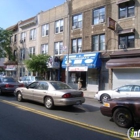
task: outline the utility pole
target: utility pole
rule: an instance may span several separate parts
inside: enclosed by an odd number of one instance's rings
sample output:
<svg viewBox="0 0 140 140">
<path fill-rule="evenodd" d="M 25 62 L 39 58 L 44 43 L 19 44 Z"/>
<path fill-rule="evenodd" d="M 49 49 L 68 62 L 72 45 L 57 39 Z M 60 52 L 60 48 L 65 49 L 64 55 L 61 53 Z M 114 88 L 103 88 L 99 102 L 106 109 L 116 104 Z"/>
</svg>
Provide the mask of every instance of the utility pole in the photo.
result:
<svg viewBox="0 0 140 140">
<path fill-rule="evenodd" d="M 70 0 L 65 1 L 67 2 L 67 7 L 68 9 L 67 8 L 68 12 L 67 27 L 68 29 L 67 32 L 67 59 L 66 72 L 66 84 L 68 84 L 69 80 L 69 46 L 70 42 L 69 44 L 70 34 L 70 27 L 68 26 L 70 26 L 69 22 L 70 18 Z"/>
</svg>

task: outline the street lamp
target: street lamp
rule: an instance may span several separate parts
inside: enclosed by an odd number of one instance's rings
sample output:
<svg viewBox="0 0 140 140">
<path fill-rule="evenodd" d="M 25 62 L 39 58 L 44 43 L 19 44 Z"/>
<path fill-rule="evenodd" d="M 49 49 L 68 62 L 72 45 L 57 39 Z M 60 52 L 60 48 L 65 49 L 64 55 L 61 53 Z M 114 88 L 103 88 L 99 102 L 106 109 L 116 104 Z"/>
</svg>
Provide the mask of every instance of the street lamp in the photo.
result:
<svg viewBox="0 0 140 140">
<path fill-rule="evenodd" d="M 70 6 L 69 5 L 71 0 L 66 0 L 67 4 L 67 9 L 68 7 L 67 11 L 68 9 L 68 14 L 67 27 L 68 28 L 67 31 L 68 32 L 67 35 L 67 59 L 66 72 L 66 82 L 68 85 L 69 79 L 69 41 L 70 31 L 70 27 L 68 26 L 70 26 L 69 22 L 70 16 L 70 12 L 69 8 Z"/>
</svg>

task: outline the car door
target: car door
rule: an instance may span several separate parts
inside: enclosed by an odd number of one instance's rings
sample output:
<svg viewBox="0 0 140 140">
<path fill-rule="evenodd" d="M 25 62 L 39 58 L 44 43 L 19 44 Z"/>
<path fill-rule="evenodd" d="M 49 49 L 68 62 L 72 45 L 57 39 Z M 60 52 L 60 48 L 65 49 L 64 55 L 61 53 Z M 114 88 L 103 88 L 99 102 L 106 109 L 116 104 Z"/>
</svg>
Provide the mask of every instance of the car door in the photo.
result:
<svg viewBox="0 0 140 140">
<path fill-rule="evenodd" d="M 123 86 L 117 89 L 116 92 L 114 92 L 113 96 L 112 94 L 113 98 L 127 97 L 130 97 L 131 96 L 132 88 L 133 90 L 133 85 L 125 85 L 127 86 Z"/>
<path fill-rule="evenodd" d="M 131 97 L 140 97 L 140 86 L 136 85 L 135 84 L 131 93 Z"/>
<path fill-rule="evenodd" d="M 44 96 L 47 95 L 48 90 L 48 86 L 47 82 L 39 82 L 37 89 L 35 90 L 33 94 L 34 94 L 33 97 L 34 95 L 34 99 L 35 101 L 43 103 L 44 100 Z"/>
<path fill-rule="evenodd" d="M 34 95 L 33 97 L 34 91 L 35 91 L 38 84 L 38 82 L 35 82 L 33 83 L 28 86 L 27 85 L 27 89 L 26 87 L 22 92 L 23 92 L 23 95 L 25 99 L 34 100 Z"/>
</svg>

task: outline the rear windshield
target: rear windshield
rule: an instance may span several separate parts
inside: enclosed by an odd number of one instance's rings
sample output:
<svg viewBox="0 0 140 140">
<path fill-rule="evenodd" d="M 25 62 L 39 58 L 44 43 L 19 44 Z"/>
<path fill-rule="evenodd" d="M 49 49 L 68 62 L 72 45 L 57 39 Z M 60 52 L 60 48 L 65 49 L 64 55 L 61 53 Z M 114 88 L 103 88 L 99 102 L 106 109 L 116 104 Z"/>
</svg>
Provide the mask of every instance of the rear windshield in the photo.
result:
<svg viewBox="0 0 140 140">
<path fill-rule="evenodd" d="M 57 90 L 70 89 L 72 88 L 67 85 L 67 84 L 59 82 L 50 82 L 50 85 L 51 83 L 53 87 Z"/>
<path fill-rule="evenodd" d="M 4 77 L 6 78 L 2 78 L 2 82 L 16 82 L 14 78 L 10 77 Z"/>
</svg>

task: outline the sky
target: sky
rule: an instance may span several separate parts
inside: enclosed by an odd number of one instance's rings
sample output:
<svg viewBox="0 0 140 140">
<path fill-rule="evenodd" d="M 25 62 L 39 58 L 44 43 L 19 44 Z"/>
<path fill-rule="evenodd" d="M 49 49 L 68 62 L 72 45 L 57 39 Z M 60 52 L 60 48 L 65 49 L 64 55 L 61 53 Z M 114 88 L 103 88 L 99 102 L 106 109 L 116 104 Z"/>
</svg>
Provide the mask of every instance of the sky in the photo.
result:
<svg viewBox="0 0 140 140">
<path fill-rule="evenodd" d="M 62 4 L 67 0 L 0 0 L 0 28 L 6 29 L 7 28 L 11 26 L 16 24 L 17 22 L 21 20 L 25 20 L 31 17 L 35 16 L 41 11 L 46 11 Z"/>
</svg>

